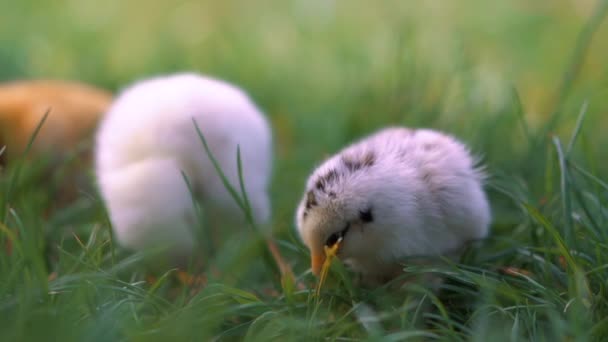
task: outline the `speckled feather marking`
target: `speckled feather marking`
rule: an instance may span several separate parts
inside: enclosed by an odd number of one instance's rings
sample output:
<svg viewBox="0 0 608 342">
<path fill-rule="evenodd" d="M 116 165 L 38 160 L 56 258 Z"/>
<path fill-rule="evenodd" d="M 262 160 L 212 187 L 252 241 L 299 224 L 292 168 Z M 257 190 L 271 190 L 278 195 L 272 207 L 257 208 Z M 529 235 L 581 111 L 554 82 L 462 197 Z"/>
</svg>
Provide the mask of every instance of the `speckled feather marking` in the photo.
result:
<svg viewBox="0 0 608 342">
<path fill-rule="evenodd" d="M 342 161 L 346 167 L 350 172 L 354 172 L 371 166 L 375 163 L 376 157 L 375 153 L 372 151 L 366 151 L 360 159 L 356 157 L 348 154 L 342 155 Z"/>
<path fill-rule="evenodd" d="M 317 205 L 316 199 L 314 194 L 312 190 L 307 193 L 306 208 L 307 209 L 309 209 Z"/>
<path fill-rule="evenodd" d="M 318 178 L 316 182 L 315 183 L 315 188 L 321 191 L 325 191 L 326 186 L 333 184 L 339 177 L 339 175 L 336 169 L 332 169 L 329 171 L 324 175 Z"/>
<path fill-rule="evenodd" d="M 314 184 L 314 188 L 308 191 L 306 197 L 307 195 L 305 210 L 303 213 L 303 218 L 307 218 L 308 210 L 317 205 L 314 189 L 319 191 L 326 194 L 331 197 L 335 197 L 336 195 L 333 191 L 326 192 L 327 188 L 336 183 L 344 174 L 340 173 L 337 169 L 333 168 L 324 174 L 318 177 Z M 374 165 L 376 161 L 376 154 L 370 150 L 357 157 L 354 153 L 344 154 L 341 157 L 341 161 L 345 168 L 344 173 L 353 173 L 370 167 Z"/>
</svg>

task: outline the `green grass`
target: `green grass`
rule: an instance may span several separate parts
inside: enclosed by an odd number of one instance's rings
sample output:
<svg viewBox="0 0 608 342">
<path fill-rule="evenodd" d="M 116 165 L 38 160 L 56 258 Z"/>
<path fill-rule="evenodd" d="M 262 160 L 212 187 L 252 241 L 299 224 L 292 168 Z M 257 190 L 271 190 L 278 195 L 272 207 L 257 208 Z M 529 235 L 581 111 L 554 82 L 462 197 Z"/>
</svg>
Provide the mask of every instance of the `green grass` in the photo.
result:
<svg viewBox="0 0 608 342">
<path fill-rule="evenodd" d="M 154 283 L 146 282 L 146 255 L 126 253 L 113 242 L 107 215 L 97 193 L 87 191 L 72 205 L 47 213 L 60 176 L 47 180 L 41 162 L 18 163 L 0 173 L 0 247 L 11 241 L 12 253 L 0 252 L 0 340 L 146 341 L 230 339 L 267 340 L 547 340 L 608 340 L 608 162 L 605 151 L 608 146 L 608 67 L 604 58 L 608 53 L 607 1 L 524 1 L 494 2 L 470 0 L 456 2 L 288 1 L 236 2 L 143 1 L 115 2 L 23 0 L 0 4 L 0 79 L 53 77 L 79 79 L 117 90 L 137 78 L 181 70 L 196 70 L 236 82 L 248 91 L 273 122 L 276 154 L 272 189 L 273 227 L 279 245 L 306 290 L 282 281 L 262 239 L 252 229 L 230 229 L 209 252 L 206 287 L 192 289 L 177 282 L 172 269 L 159 269 Z M 437 295 L 421 284 L 373 289 L 356 288 L 346 270 L 336 263 L 320 298 L 313 297 L 315 280 L 308 270 L 308 252 L 293 233 L 294 212 L 307 176 L 322 159 L 349 142 L 380 127 L 396 124 L 445 130 L 467 142 L 476 153 L 482 154 L 491 176 L 487 188 L 494 214 L 491 237 L 468 250 L 459 263 L 432 267 L 407 267 L 403 277 L 424 273 L 443 274 L 447 280 Z"/>
</svg>

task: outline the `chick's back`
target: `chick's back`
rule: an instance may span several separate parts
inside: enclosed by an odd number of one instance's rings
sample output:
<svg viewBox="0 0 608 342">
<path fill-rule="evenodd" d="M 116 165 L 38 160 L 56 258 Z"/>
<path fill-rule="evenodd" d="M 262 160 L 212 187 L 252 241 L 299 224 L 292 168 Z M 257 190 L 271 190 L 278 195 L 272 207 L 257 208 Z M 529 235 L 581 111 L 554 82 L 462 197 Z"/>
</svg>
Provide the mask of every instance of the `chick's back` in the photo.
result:
<svg viewBox="0 0 608 342">
<path fill-rule="evenodd" d="M 386 216 L 394 216 L 395 222 L 402 226 L 402 231 L 394 231 L 396 235 L 392 241 L 399 246 L 389 250 L 403 250 L 403 246 L 408 246 L 407 255 L 445 253 L 458 250 L 464 242 L 485 237 L 488 233 L 491 217 L 489 205 L 483 187 L 485 176 L 484 172 L 476 166 L 476 160 L 467 147 L 449 135 L 431 129 L 418 129 L 414 130 L 394 127 L 382 130 L 363 141 L 346 148 L 338 155 L 356 159 L 372 150 L 377 159 L 375 168 L 369 168 L 369 177 L 377 180 L 366 191 L 387 202 L 378 209 L 384 208 L 387 212 Z"/>
<path fill-rule="evenodd" d="M 215 157 L 232 184 L 238 184 L 236 155 L 237 143 L 240 147 L 246 187 L 260 220 L 267 220 L 269 213 L 266 196 L 271 160 L 271 133 L 267 121 L 246 94 L 239 89 L 222 81 L 193 74 L 179 74 L 142 81 L 124 90 L 112 106 L 100 126 L 97 137 L 96 171 L 99 185 L 119 240 L 128 247 L 143 248 L 151 243 L 173 241 L 186 250 L 193 247 L 191 231 L 194 219 L 191 197 L 181 173 L 183 171 L 198 194 L 222 206 L 237 209 L 235 203 L 226 190 L 206 153 L 196 132 L 193 120 L 197 123 Z"/>
</svg>

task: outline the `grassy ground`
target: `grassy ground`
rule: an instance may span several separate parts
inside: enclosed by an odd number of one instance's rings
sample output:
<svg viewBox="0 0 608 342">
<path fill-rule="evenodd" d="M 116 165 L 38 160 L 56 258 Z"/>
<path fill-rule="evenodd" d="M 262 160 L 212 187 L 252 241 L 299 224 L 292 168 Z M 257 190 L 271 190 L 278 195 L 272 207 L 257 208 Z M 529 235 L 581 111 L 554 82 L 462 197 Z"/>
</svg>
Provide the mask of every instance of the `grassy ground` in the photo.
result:
<svg viewBox="0 0 608 342">
<path fill-rule="evenodd" d="M 282 282 L 262 242 L 248 230 L 226 235 L 211 254 L 205 284 L 180 285 L 171 271 L 161 270 L 156 282 L 147 282 L 140 255 L 127 254 L 113 243 L 103 206 L 95 192 L 85 192 L 75 204 L 48 214 L 45 210 L 54 199 L 49 190 L 58 180 L 37 182 L 39 165 L 14 165 L 0 174 L 0 244 L 12 244 L 12 253 L 0 252 L 0 340 L 147 341 L 229 339 L 270 340 L 348 339 L 395 340 L 608 340 L 608 212 L 607 107 L 608 85 L 608 25 L 603 22 L 608 6 L 607 1 L 511 1 L 498 3 L 479 0 L 453 2 L 277 1 L 248 2 L 142 1 L 118 2 L 20 0 L 0 5 L 0 79 L 53 77 L 79 79 L 116 90 L 135 79 L 165 72 L 196 70 L 232 81 L 247 89 L 272 120 L 277 145 L 272 192 L 275 231 L 279 244 L 307 289 L 301 290 Z M 293 214 L 306 177 L 316 163 L 357 137 L 389 124 L 439 128 L 458 136 L 484 155 L 491 177 L 488 188 L 494 215 L 491 238 L 468 251 L 460 264 L 427 269 L 406 269 L 410 274 L 436 272 L 449 278 L 438 296 L 417 285 L 401 290 L 383 288 L 370 290 L 354 287 L 338 264 L 320 298 L 313 297 L 314 278 L 308 273 L 308 253 L 293 233 Z M 431 308 L 426 310 L 415 299 L 420 297 Z"/>
</svg>

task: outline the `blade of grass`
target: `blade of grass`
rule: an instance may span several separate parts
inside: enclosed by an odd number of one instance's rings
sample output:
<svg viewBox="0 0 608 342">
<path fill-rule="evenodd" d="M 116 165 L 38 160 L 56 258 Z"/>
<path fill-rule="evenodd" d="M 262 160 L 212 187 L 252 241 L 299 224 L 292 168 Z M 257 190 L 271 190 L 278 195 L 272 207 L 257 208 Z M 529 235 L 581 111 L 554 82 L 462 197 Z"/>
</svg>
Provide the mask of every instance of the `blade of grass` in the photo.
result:
<svg viewBox="0 0 608 342">
<path fill-rule="evenodd" d="M 0 231 L 7 235 L 8 240 L 7 240 L 11 245 L 11 247 L 16 249 L 19 253 L 19 255 L 23 255 L 23 251 L 20 243 L 17 243 L 17 237 L 13 231 L 4 224 L 4 223 L 0 222 Z"/>
<path fill-rule="evenodd" d="M 16 227 L 19 232 L 20 239 L 23 244 L 23 256 L 26 261 L 26 263 L 35 275 L 38 283 L 45 293 L 48 292 L 48 275 L 43 257 L 38 249 L 38 239 L 41 237 L 35 231 L 33 232 L 27 228 L 15 210 L 9 209 L 10 216 L 14 222 Z"/>
<path fill-rule="evenodd" d="M 561 108 L 565 101 L 570 90 L 575 83 L 588 51 L 595 33 L 597 32 L 605 17 L 608 12 L 608 1 L 602 0 L 598 0 L 592 15 L 583 26 L 576 40 L 573 51 L 559 86 L 553 99 L 552 104 L 548 112 L 551 113 L 550 118 L 544 129 L 542 136 L 545 136 L 554 129 L 560 118 L 562 113 Z"/>
<path fill-rule="evenodd" d="M 583 194 L 582 190 L 583 188 L 577 184 L 576 180 L 570 177 L 570 181 L 572 184 L 572 192 L 574 196 L 577 201 L 580 208 L 582 209 L 590 224 L 590 226 L 586 225 L 582 225 L 588 230 L 592 233 L 595 239 L 600 239 L 602 228 L 600 226 L 596 221 L 593 215 L 589 209 Z"/>
<path fill-rule="evenodd" d="M 567 244 L 571 245 L 575 243 L 573 239 L 574 224 L 572 217 L 572 207 L 569 188 L 569 184 L 567 180 L 568 177 L 566 165 L 566 160 L 562 149 L 560 140 L 555 135 L 552 139 L 556 149 L 558 158 L 558 162 L 560 170 L 560 185 L 562 204 L 562 208 L 564 212 L 564 220 L 566 224 L 564 228 L 564 237 Z"/>
<path fill-rule="evenodd" d="M 221 179 L 224 186 L 229 192 L 232 197 L 240 208 L 246 213 L 246 207 L 238 194 L 222 170 L 221 167 L 211 151 L 206 140 L 195 119 L 193 117 L 192 120 L 199 138 L 208 156 Z"/>
<path fill-rule="evenodd" d="M 295 285 L 295 276 L 289 264 L 285 261 L 280 252 L 275 242 L 270 238 L 265 238 L 266 245 L 274 260 L 277 265 L 282 276 L 282 282 L 284 286 L 289 286 L 289 284 Z"/>
<path fill-rule="evenodd" d="M 48 116 L 50 114 L 51 108 L 48 108 L 32 134 L 29 139 L 25 149 L 21 157 L 17 162 L 17 165 L 14 171 L 8 184 L 5 195 L 5 202 L 6 208 L 0 212 L 0 221 L 5 222 L 6 218 L 8 214 L 8 204 L 10 201 L 12 193 L 17 184 L 19 180 L 19 176 L 21 172 L 25 158 L 29 153 L 33 144 Z"/>
<path fill-rule="evenodd" d="M 158 278 L 152 285 L 147 292 L 147 296 L 150 297 L 154 296 L 156 292 L 162 285 L 168 281 L 170 276 L 179 269 L 174 268 L 167 271 Z"/>
<path fill-rule="evenodd" d="M 519 120 L 523 133 L 526 138 L 528 143 L 529 143 L 533 140 L 533 136 L 531 135 L 529 127 L 525 118 L 525 112 L 520 98 L 519 93 L 513 85 L 511 88 L 512 101 L 513 101 L 515 105 L 515 109 L 517 117 Z"/>
<path fill-rule="evenodd" d="M 573 257 L 559 233 L 559 232 L 539 211 L 535 208 L 529 205 L 524 203 L 523 205 L 527 210 L 530 215 L 542 226 L 549 232 L 562 256 L 564 256 L 569 268 L 573 270 L 578 269 L 578 266 Z"/>
<path fill-rule="evenodd" d="M 288 263 L 286 263 L 274 241 L 269 237 L 265 237 L 267 247 L 280 271 L 282 287 L 286 292 L 290 292 L 295 284 L 295 276 Z M 264 234 L 259 229 L 253 215 L 249 199 L 247 193 L 243 176 L 242 158 L 241 157 L 240 147 L 237 143 L 237 170 L 242 199 L 245 209 L 246 218 L 258 233 L 260 236 L 264 237 Z"/>
<path fill-rule="evenodd" d="M 455 328 L 453 322 L 450 318 L 448 310 L 442 302 L 436 295 L 433 291 L 418 284 L 409 284 L 405 286 L 414 293 L 420 295 L 414 300 L 420 300 L 419 305 L 421 306 L 426 305 L 422 302 L 422 298 L 430 300 L 430 302 L 435 308 L 438 312 L 437 318 L 447 324 L 447 329 L 451 334 L 456 334 Z M 428 312 L 425 316 L 429 316 Z M 422 310 L 426 310 L 423 307 Z"/>
<path fill-rule="evenodd" d="M 202 232 L 203 236 L 199 236 L 202 234 L 197 234 L 198 230 L 195 229 L 191 232 L 194 236 L 199 237 L 199 243 L 204 243 L 207 258 L 210 259 L 215 253 L 210 233 L 201 217 L 201 209 L 196 197 L 194 190 L 191 183 L 189 179 L 183 170 L 180 171 L 189 191 L 193 207 L 194 207 L 196 211 L 198 224 Z"/>
<path fill-rule="evenodd" d="M 580 132 L 582 125 L 583 122 L 587 112 L 588 106 L 588 101 L 585 101 L 582 106 L 579 112 L 576 123 L 575 128 L 566 149 L 565 154 L 567 157 L 571 152 L 573 147 Z"/>
<path fill-rule="evenodd" d="M 551 146 L 547 145 L 546 149 L 545 176 L 544 193 L 546 197 L 550 197 L 553 193 L 554 179 L 554 172 L 555 168 L 554 164 L 555 160 L 554 156 L 555 154 L 550 151 Z"/>
<path fill-rule="evenodd" d="M 603 191 L 608 191 L 608 184 L 584 169 L 575 163 L 569 162 L 568 161 L 568 165 L 571 166 L 580 173 L 594 182 L 599 185 L 605 190 Z"/>
<path fill-rule="evenodd" d="M 255 225 L 256 223 L 253 217 L 250 204 L 245 187 L 243 176 L 243 172 L 240 147 L 237 143 L 237 170 L 239 181 L 240 190 L 241 190 L 242 199 L 244 206 L 245 213 L 249 222 Z"/>
<path fill-rule="evenodd" d="M 208 156 L 221 179 L 224 185 L 238 205 L 243 211 L 245 213 L 247 221 L 259 237 L 264 238 L 263 234 L 261 232 L 257 227 L 256 223 L 253 218 L 249 201 L 246 193 L 242 170 L 242 162 L 240 156 L 240 148 L 237 144 L 237 162 L 239 185 L 242 192 L 241 198 L 234 187 L 230 183 L 210 149 L 205 138 L 196 121 L 194 118 L 192 118 L 197 134 Z M 295 282 L 295 277 L 289 266 L 283 259 L 278 249 L 274 243 L 270 238 L 265 238 L 266 244 L 269 251 L 273 257 L 278 267 L 282 277 L 289 277 L 291 282 Z"/>
</svg>

